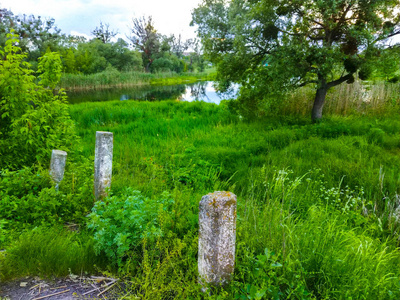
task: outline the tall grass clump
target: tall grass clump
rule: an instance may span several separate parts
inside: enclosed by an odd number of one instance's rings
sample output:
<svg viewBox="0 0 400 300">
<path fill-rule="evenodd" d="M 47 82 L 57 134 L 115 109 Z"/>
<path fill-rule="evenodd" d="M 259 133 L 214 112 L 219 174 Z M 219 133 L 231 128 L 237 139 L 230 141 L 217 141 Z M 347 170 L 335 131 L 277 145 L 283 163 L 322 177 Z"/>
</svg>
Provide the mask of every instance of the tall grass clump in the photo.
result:
<svg viewBox="0 0 400 300">
<path fill-rule="evenodd" d="M 400 294 L 399 276 L 400 254 L 396 240 L 370 237 L 375 225 L 370 216 L 363 216 L 361 212 L 363 204 L 362 197 L 352 197 L 351 205 L 347 205 L 348 195 L 360 192 L 337 193 L 335 197 L 329 197 L 322 190 L 331 190 L 322 184 L 314 185 L 311 173 L 291 179 L 287 171 L 281 169 L 269 180 L 263 172 L 254 175 L 248 192 L 242 195 L 243 199 L 238 210 L 238 260 L 233 292 L 246 297 L 262 294 L 265 299 L 279 298 L 286 299 L 394 299 Z M 341 203 L 337 208 L 335 202 Z"/>
<path fill-rule="evenodd" d="M 107 262 L 106 258 L 101 256 L 96 256 L 94 250 L 94 242 L 92 236 L 85 232 L 78 233 L 58 227 L 38 227 L 33 230 L 22 233 L 20 237 L 9 246 L 3 259 L 0 259 L 0 277 L 2 280 L 25 276 L 65 276 L 69 274 L 81 274 L 86 272 L 95 273 L 100 269 L 106 268 Z"/>
</svg>

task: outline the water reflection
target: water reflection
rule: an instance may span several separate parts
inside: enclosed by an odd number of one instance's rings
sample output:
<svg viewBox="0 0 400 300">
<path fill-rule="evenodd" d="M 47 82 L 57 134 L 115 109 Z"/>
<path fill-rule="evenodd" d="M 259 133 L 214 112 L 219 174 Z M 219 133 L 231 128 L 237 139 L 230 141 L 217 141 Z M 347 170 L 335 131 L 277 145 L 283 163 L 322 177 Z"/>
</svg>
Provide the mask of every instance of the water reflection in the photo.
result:
<svg viewBox="0 0 400 300">
<path fill-rule="evenodd" d="M 98 90 L 78 92 L 67 92 L 69 97 L 69 102 L 73 104 L 75 103 L 101 101 L 107 101 L 119 99 L 122 101 L 128 100 L 153 101 L 165 100 L 170 99 L 184 101 L 202 101 L 219 104 L 222 99 L 231 99 L 236 97 L 237 87 L 234 87 L 230 93 L 218 93 L 213 86 L 213 82 L 204 81 L 191 84 L 183 85 L 161 86 L 138 86 L 126 88 L 115 88 L 102 90 Z"/>
</svg>

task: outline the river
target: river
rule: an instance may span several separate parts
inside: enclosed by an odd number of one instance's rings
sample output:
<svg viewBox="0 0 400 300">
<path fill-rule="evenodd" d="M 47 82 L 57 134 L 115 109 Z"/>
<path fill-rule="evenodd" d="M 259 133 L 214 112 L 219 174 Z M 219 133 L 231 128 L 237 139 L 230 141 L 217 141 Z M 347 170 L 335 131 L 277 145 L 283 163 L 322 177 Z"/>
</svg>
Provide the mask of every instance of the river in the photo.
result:
<svg viewBox="0 0 400 300">
<path fill-rule="evenodd" d="M 195 83 L 164 86 L 147 85 L 128 87 L 130 88 L 113 88 L 98 90 L 94 90 L 75 92 L 71 92 L 67 91 L 68 97 L 71 104 L 87 102 L 119 100 L 124 101 L 130 100 L 147 101 L 173 100 L 186 101 L 203 101 L 211 103 L 219 104 L 222 99 L 235 99 L 238 89 L 236 85 L 229 93 L 220 93 L 215 90 L 212 81 L 200 81 Z"/>
</svg>

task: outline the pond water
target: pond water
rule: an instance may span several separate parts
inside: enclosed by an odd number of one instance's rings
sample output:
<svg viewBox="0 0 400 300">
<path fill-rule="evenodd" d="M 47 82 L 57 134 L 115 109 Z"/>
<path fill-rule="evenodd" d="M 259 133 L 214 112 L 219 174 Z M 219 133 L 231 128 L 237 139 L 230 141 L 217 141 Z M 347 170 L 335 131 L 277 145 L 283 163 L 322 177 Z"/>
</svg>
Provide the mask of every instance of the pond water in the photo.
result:
<svg viewBox="0 0 400 300">
<path fill-rule="evenodd" d="M 185 101 L 202 101 L 219 104 L 222 99 L 231 99 L 236 98 L 237 90 L 238 90 L 237 86 L 233 87 L 231 91 L 227 93 L 218 93 L 213 86 L 213 82 L 209 81 L 200 81 L 195 83 L 166 86 L 155 86 L 151 85 L 141 86 L 137 86 L 126 88 L 114 88 L 99 90 L 95 90 L 76 92 L 67 92 L 70 104 L 85 102 L 106 101 L 116 100 L 118 99 L 122 101 L 130 100 L 149 101 L 156 101 L 170 99 Z"/>
</svg>

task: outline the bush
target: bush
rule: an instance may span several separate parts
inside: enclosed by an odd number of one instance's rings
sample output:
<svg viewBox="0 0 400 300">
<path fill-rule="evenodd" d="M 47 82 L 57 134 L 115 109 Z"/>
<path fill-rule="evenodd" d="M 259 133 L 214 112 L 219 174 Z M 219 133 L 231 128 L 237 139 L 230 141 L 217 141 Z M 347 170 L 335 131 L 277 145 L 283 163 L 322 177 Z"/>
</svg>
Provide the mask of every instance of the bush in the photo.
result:
<svg viewBox="0 0 400 300">
<path fill-rule="evenodd" d="M 122 194 L 108 197 L 101 201 L 96 202 L 89 216 L 88 227 L 94 230 L 95 248 L 98 254 L 102 251 L 115 263 L 121 265 L 122 259 L 126 256 L 128 251 L 134 247 L 140 245 L 141 241 L 145 238 L 150 242 L 163 235 L 162 226 L 162 222 L 168 222 L 171 218 L 170 212 L 173 201 L 168 194 L 164 194 L 158 199 L 152 199 L 146 198 L 138 191 L 127 188 Z"/>
<path fill-rule="evenodd" d="M 26 167 L 18 171 L 0 170 L 0 228 L 3 227 L 3 230 L 11 230 L 15 229 L 19 231 L 23 228 L 30 228 L 35 226 L 46 225 L 64 224 L 66 222 L 78 222 L 82 220 L 84 216 L 88 214 L 93 203 L 93 180 L 90 174 L 92 166 L 80 161 L 78 165 L 71 162 L 65 173 L 63 181 L 61 182 L 59 192 L 54 187 L 47 170 Z M 4 241 L 0 237 L 1 242 L 7 242 L 5 238 Z"/>
<path fill-rule="evenodd" d="M 18 169 L 24 166 L 44 161 L 49 158 L 52 149 L 58 149 L 68 151 L 77 138 L 74 131 L 74 125 L 69 115 L 65 92 L 61 90 L 57 92 L 53 90 L 61 76 L 61 59 L 57 53 L 47 53 L 40 59 L 38 69 L 41 73 L 38 77 L 34 76 L 30 64 L 24 61 L 27 56 L 25 53 L 21 53 L 21 49 L 15 45 L 19 42 L 15 35 L 9 33 L 5 48 L 0 51 L 1 58 L 0 63 L 0 93 L 1 97 L 0 104 L 0 168 Z"/>
</svg>

